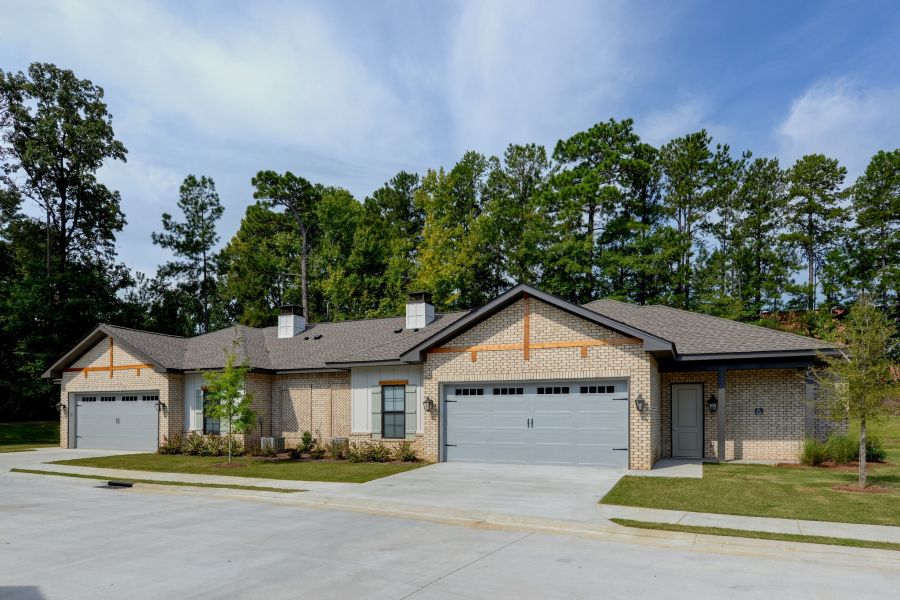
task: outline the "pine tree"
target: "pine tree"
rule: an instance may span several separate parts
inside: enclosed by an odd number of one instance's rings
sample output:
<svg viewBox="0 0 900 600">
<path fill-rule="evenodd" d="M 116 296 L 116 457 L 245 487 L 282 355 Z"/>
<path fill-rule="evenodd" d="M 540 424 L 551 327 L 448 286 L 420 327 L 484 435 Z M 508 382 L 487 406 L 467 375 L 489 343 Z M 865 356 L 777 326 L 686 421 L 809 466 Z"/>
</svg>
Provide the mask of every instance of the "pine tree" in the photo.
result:
<svg viewBox="0 0 900 600">
<path fill-rule="evenodd" d="M 200 302 L 191 319 L 195 332 L 210 332 L 211 299 L 215 291 L 215 268 L 216 257 L 214 250 L 219 238 L 215 228 L 224 211 L 212 179 L 205 176 L 198 178 L 189 174 L 180 187 L 179 207 L 184 215 L 184 221 L 176 221 L 169 212 L 162 215 L 163 233 L 152 233 L 152 243 L 171 250 L 180 260 L 168 262 L 161 266 L 158 275 L 164 278 L 174 278 L 178 283 L 178 287 L 186 292 L 183 299 L 189 303 L 194 297 Z"/>
<path fill-rule="evenodd" d="M 815 310 L 818 287 L 818 278 L 823 268 L 825 255 L 838 238 L 845 218 L 845 213 L 840 203 L 840 189 L 846 175 L 846 169 L 838 164 L 838 160 L 828 158 L 821 154 L 803 156 L 789 171 L 789 228 L 792 241 L 801 251 L 806 261 L 807 280 L 799 299 L 808 310 Z"/>
<path fill-rule="evenodd" d="M 900 315 L 900 149 L 889 152 L 880 151 L 871 160 L 864 174 L 859 178 L 851 190 L 852 206 L 855 222 L 851 237 L 853 246 L 852 271 L 860 288 L 868 291 L 886 307 L 893 307 L 894 314 Z"/>
<path fill-rule="evenodd" d="M 711 147 L 712 139 L 704 129 L 673 140 L 660 149 L 660 162 L 664 176 L 665 204 L 668 215 L 674 223 L 675 234 L 669 239 L 670 247 L 666 250 L 676 256 L 673 301 L 676 306 L 686 309 L 694 308 L 697 303 L 692 296 L 692 284 L 696 277 L 697 265 L 694 260 L 701 233 L 706 228 L 708 215 L 714 209 L 715 185 L 721 163 L 725 161 L 729 151 L 727 146 L 718 146 L 714 152 Z"/>
</svg>

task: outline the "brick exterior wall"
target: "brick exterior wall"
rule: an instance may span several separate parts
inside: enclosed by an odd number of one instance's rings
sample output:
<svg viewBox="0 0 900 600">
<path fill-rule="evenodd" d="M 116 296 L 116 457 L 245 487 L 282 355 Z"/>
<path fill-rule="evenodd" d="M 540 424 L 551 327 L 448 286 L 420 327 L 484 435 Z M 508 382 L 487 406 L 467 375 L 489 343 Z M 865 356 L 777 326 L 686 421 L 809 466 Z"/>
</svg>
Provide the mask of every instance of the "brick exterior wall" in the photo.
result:
<svg viewBox="0 0 900 600">
<path fill-rule="evenodd" d="M 69 447 L 69 415 L 74 406 L 69 406 L 70 395 L 89 392 L 158 391 L 160 400 L 166 407 L 159 412 L 159 444 L 168 436 L 182 433 L 184 426 L 184 391 L 183 376 L 179 374 L 158 373 L 150 369 L 140 369 L 140 376 L 134 369 L 107 371 L 78 372 L 65 372 L 61 379 L 60 400 L 65 409 L 60 412 L 60 447 Z M 70 368 L 104 367 L 109 365 L 109 339 L 105 338 L 72 364 Z M 114 344 L 114 365 L 149 364 L 153 362 L 116 344 Z"/>
<path fill-rule="evenodd" d="M 660 454 L 661 423 L 659 375 L 655 359 L 638 345 L 590 346 L 586 358 L 581 358 L 581 348 L 530 349 L 530 360 L 525 361 L 523 350 L 484 351 L 478 353 L 476 362 L 472 361 L 469 353 L 430 353 L 423 366 L 424 395 L 438 402 L 441 383 L 460 382 L 491 382 L 531 380 L 624 379 L 629 381 L 629 408 L 633 406 L 632 399 L 641 393 L 649 408 L 642 413 L 630 409 L 630 467 L 634 469 L 649 469 Z M 625 336 L 532 298 L 530 302 L 530 336 L 532 343 L 620 338 Z M 522 344 L 524 332 L 524 302 L 520 300 L 446 343 L 444 347 L 496 344 Z M 425 415 L 424 456 L 427 460 L 438 461 L 440 424 L 437 414 Z"/>
<path fill-rule="evenodd" d="M 351 413 L 350 374 L 345 371 L 294 374 L 275 377 L 272 384 L 273 398 L 272 405 L 274 410 L 273 421 L 275 425 L 274 435 L 285 437 L 286 446 L 294 446 L 299 442 L 303 432 L 308 430 L 324 444 L 328 444 L 332 437 L 350 437 Z"/>
<path fill-rule="evenodd" d="M 725 459 L 733 460 L 796 461 L 806 434 L 806 385 L 803 371 L 796 369 L 761 369 L 757 370 L 726 370 L 725 406 L 726 410 L 726 428 Z M 709 412 L 705 404 L 710 395 L 718 393 L 717 373 L 713 371 L 684 373 L 662 373 L 662 456 L 672 456 L 671 425 L 671 385 L 675 383 L 703 383 L 704 419 L 704 458 L 718 458 L 718 426 L 717 415 Z M 823 432 L 828 426 L 846 430 L 846 424 L 828 422 L 816 418 L 815 433 L 817 438 L 823 439 Z M 755 408 L 763 408 L 763 415 L 755 415 Z"/>
</svg>

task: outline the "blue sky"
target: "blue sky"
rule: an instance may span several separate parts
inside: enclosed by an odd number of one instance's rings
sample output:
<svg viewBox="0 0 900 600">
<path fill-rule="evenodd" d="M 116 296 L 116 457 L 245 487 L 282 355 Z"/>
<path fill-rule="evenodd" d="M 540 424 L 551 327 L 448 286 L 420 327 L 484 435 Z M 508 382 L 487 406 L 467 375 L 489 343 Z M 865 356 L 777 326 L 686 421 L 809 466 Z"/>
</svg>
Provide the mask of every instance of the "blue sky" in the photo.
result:
<svg viewBox="0 0 900 600">
<path fill-rule="evenodd" d="M 160 213 L 176 210 L 178 184 L 189 173 L 213 176 L 226 209 L 221 228 L 223 243 L 236 230 L 251 195 L 250 177 L 260 169 L 291 170 L 314 181 L 347 187 L 360 201 L 400 169 L 423 172 L 429 167 L 450 166 L 468 149 L 498 154 L 510 143 L 539 142 L 551 149 L 557 140 L 611 117 L 633 117 L 641 137 L 654 144 L 703 127 L 736 150 L 777 157 L 787 163 L 808 152 L 822 152 L 840 159 L 854 178 L 877 149 L 900 147 L 900 6 L 897 2 L 574 2 L 425 2 L 152 2 L 0 0 L 0 69 L 24 70 L 31 61 L 52 61 L 104 87 L 117 134 L 129 149 L 128 162 L 103 168 L 102 180 L 121 192 L 128 225 L 119 238 L 120 258 L 150 274 L 168 255 L 151 244 L 150 233 L 160 229 Z"/>
</svg>

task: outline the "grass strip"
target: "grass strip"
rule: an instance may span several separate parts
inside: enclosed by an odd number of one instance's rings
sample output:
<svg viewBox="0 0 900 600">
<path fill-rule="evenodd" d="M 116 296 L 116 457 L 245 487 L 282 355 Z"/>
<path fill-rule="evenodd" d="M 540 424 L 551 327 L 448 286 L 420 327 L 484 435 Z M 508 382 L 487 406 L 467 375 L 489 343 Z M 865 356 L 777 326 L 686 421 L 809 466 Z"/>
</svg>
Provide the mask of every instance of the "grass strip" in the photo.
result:
<svg viewBox="0 0 900 600">
<path fill-rule="evenodd" d="M 6 445 L 0 445 L 0 453 L 22 452 L 31 451 L 39 448 L 50 447 L 58 447 L 58 444 L 8 444 Z"/>
<path fill-rule="evenodd" d="M 625 527 L 699 534 L 796 542 L 853 547 L 881 549 L 900 551 L 900 543 L 874 541 L 832 537 L 744 530 L 726 528 L 649 522 L 617 518 L 612 518 L 611 521 Z"/>
<path fill-rule="evenodd" d="M 192 487 L 231 489 L 251 491 L 262 491 L 284 493 L 293 493 L 307 491 L 300 489 L 295 489 L 259 486 L 253 486 L 207 483 L 201 483 L 155 480 L 114 477 L 97 475 L 74 473 L 69 473 L 32 469 L 12 468 L 12 472 L 42 475 L 47 475 L 102 480 L 107 481 L 112 480 L 146 484 Z"/>
</svg>

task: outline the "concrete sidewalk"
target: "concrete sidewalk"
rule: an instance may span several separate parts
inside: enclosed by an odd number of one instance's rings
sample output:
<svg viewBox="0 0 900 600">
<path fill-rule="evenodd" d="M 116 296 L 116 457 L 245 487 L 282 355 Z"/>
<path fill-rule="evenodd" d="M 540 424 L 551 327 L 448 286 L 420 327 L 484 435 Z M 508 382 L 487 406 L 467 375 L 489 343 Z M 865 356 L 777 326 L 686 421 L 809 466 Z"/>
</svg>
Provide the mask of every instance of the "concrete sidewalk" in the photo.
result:
<svg viewBox="0 0 900 600">
<path fill-rule="evenodd" d="M 741 530 L 831 537 L 883 542 L 900 543 L 900 527 L 875 525 L 746 516 L 666 510 L 610 505 L 598 505 L 598 510 L 606 519 L 617 518 L 650 522 L 735 529 Z"/>
</svg>

